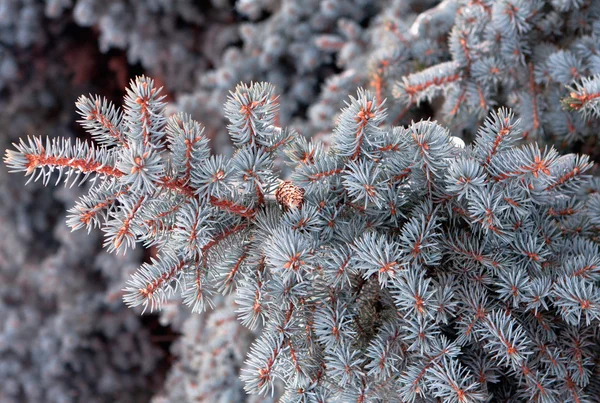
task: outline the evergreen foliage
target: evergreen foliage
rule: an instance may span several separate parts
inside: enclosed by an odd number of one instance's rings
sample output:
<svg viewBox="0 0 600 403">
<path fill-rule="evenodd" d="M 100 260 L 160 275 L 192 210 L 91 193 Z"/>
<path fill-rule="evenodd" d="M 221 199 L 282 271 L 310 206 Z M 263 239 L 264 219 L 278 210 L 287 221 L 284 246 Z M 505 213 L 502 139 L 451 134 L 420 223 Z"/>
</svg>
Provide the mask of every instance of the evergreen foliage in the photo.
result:
<svg viewBox="0 0 600 403">
<path fill-rule="evenodd" d="M 460 148 L 442 125 L 424 120 L 405 127 L 384 125 L 387 105 L 374 94 L 361 90 L 348 100 L 335 129 L 331 148 L 275 126 L 278 103 L 270 84 L 239 85 L 224 105 L 235 152 L 231 158 L 211 156 L 201 125 L 181 114 L 163 118 L 164 100 L 152 80 L 142 76 L 131 83 L 122 112 L 102 100 L 82 98 L 78 104 L 85 126 L 99 144 L 30 138 L 5 153 L 8 167 L 49 183 L 54 171 L 66 183 L 92 182 L 91 192 L 72 209 L 69 224 L 73 229 L 102 227 L 108 250 L 123 253 L 140 243 L 158 248 L 157 258 L 139 268 L 125 287 L 127 305 L 159 310 L 169 296 L 178 292 L 195 313 L 209 309 L 216 294 L 236 293 L 238 320 L 261 333 L 252 346 L 241 374 L 248 394 L 271 395 L 279 380 L 285 384 L 284 402 L 317 401 L 425 401 L 470 402 L 494 400 L 526 400 L 542 402 L 593 402 L 600 387 L 600 318 L 599 183 L 586 176 L 592 165 L 587 156 L 561 155 L 554 149 L 521 142 L 529 126 L 504 108 L 490 114 L 471 145 Z M 507 22 L 515 34 L 531 29 L 526 7 Z M 280 183 L 279 160 L 284 151 L 293 170 L 289 182 Z M 286 192 L 272 192 L 285 184 Z"/>
<path fill-rule="evenodd" d="M 318 130 L 329 131 L 342 102 L 343 95 L 359 85 L 371 89 L 379 100 L 395 97 L 397 101 L 389 104 L 387 124 L 407 124 L 432 110 L 436 117 L 456 135 L 476 136 L 475 130 L 493 110 L 503 107 L 511 108 L 518 117 L 525 137 L 569 150 L 585 149 L 589 154 L 596 153 L 598 141 L 598 77 L 600 66 L 598 47 L 600 2 L 593 0 L 572 1 L 568 0 L 545 1 L 541 0 L 444 0 L 424 11 L 415 8 L 416 2 L 396 0 L 381 8 L 381 14 L 356 36 L 361 40 L 347 39 L 342 35 L 335 35 L 341 49 L 361 42 L 360 57 L 347 58 L 340 50 L 336 57 L 345 69 L 342 73 L 328 78 L 320 95 L 321 100 L 310 107 L 311 122 Z"/>
</svg>

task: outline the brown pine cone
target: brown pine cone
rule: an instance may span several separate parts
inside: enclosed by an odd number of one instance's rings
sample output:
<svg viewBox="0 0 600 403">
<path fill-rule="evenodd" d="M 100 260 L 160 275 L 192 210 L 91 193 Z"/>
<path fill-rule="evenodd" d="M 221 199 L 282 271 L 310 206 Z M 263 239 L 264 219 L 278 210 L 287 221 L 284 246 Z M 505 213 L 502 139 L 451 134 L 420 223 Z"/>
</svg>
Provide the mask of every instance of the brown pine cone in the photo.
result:
<svg viewBox="0 0 600 403">
<path fill-rule="evenodd" d="M 283 181 L 280 185 L 275 192 L 275 197 L 278 203 L 286 209 L 297 208 L 301 208 L 304 198 L 304 189 L 300 188 L 292 183 L 291 181 Z"/>
</svg>

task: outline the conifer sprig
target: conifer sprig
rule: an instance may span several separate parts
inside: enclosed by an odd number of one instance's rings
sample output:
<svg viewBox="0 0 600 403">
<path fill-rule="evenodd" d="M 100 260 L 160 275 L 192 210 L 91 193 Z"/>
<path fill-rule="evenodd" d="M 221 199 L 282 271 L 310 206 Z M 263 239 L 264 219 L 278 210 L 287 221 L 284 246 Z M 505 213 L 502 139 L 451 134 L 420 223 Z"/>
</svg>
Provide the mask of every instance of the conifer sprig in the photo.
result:
<svg viewBox="0 0 600 403">
<path fill-rule="evenodd" d="M 521 144 L 521 122 L 504 108 L 490 115 L 473 144 L 462 148 L 437 122 L 423 121 L 404 127 L 386 127 L 383 100 L 362 89 L 343 108 L 331 148 L 275 126 L 277 106 L 270 84 L 239 85 L 224 106 L 236 152 L 229 158 L 211 155 L 202 126 L 185 114 L 163 118 L 164 100 L 149 78 L 142 77 L 131 83 L 122 111 L 95 97 L 79 99 L 78 107 L 97 146 L 79 141 L 31 139 L 6 152 L 5 161 L 9 168 L 48 182 L 56 170 L 58 180 L 95 177 L 89 193 L 70 211 L 68 222 L 73 229 L 100 227 L 105 233 L 105 248 L 122 253 L 138 244 L 157 247 L 157 257 L 139 269 L 124 288 L 126 304 L 157 310 L 171 294 L 181 293 L 184 303 L 197 313 L 211 307 L 216 294 L 236 292 L 240 322 L 260 333 L 249 354 L 242 377 L 250 394 L 269 395 L 280 381 L 285 387 L 284 401 L 416 401 L 438 399 L 449 402 L 490 401 L 505 392 L 529 401 L 589 401 L 597 390 L 599 351 L 595 348 L 600 320 L 599 246 L 600 210 L 596 184 L 586 175 L 592 165 L 585 156 L 560 156 L 555 149 Z M 408 80 L 398 89 L 411 92 L 415 102 L 433 95 L 438 84 L 425 72 Z M 498 20 L 520 34 L 531 29 L 529 7 Z M 293 173 L 283 183 L 277 162 L 280 148 L 291 161 Z M 511 13 L 513 1 L 489 8 L 491 13 Z M 459 50 L 461 32 L 457 34 L 457 47 L 470 67 L 469 48 Z M 443 76 L 454 80 L 454 65 Z"/>
</svg>

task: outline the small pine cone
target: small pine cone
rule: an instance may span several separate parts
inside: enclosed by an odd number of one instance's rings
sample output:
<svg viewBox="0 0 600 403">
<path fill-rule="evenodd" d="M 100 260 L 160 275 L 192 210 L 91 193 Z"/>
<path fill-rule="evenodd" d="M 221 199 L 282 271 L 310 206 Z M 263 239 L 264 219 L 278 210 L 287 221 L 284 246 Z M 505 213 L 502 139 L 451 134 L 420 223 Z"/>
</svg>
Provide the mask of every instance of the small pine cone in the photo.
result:
<svg viewBox="0 0 600 403">
<path fill-rule="evenodd" d="M 278 203 L 286 209 L 296 208 L 300 208 L 302 206 L 304 198 L 304 190 L 295 185 L 290 181 L 283 181 L 280 185 L 275 192 L 275 197 Z"/>
</svg>

